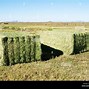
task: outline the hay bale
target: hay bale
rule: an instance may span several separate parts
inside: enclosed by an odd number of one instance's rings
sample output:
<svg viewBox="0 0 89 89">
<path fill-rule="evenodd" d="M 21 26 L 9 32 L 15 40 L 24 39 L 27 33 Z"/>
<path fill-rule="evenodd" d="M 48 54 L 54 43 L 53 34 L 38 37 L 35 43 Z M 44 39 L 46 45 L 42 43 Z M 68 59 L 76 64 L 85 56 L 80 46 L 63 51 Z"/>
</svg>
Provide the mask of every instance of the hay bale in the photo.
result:
<svg viewBox="0 0 89 89">
<path fill-rule="evenodd" d="M 87 31 L 86 36 L 86 44 L 87 42 L 86 46 L 87 44 L 87 50 L 89 50 L 89 33 Z"/>
<path fill-rule="evenodd" d="M 19 63 L 20 61 L 20 46 L 19 37 L 15 37 L 14 40 L 14 56 L 15 60 L 14 61 L 15 63 Z"/>
<path fill-rule="evenodd" d="M 80 33 L 82 34 L 74 34 L 74 53 L 78 53 L 86 51 L 86 34 L 84 33 Z"/>
<path fill-rule="evenodd" d="M 0 66 L 4 65 L 3 64 L 3 50 L 4 50 L 2 42 L 4 43 L 3 39 L 0 37 Z"/>
<path fill-rule="evenodd" d="M 15 63 L 14 60 L 14 42 L 13 37 L 8 37 L 8 53 L 9 61 L 9 65 L 13 65 Z"/>
<path fill-rule="evenodd" d="M 40 59 L 41 61 L 41 49 L 40 36 L 38 34 L 35 38 L 35 60 L 39 61 Z"/>
<path fill-rule="evenodd" d="M 5 66 L 9 65 L 9 61 L 8 52 L 8 41 L 7 43 L 8 39 L 7 37 L 2 37 L 4 38 L 0 38 L 0 65 L 4 65 Z"/>
<path fill-rule="evenodd" d="M 20 45 L 20 63 L 22 63 L 26 62 L 25 51 L 25 37 L 23 36 L 24 37 L 19 37 Z"/>
<path fill-rule="evenodd" d="M 35 61 L 35 36 L 31 36 L 31 55 L 30 53 L 31 57 L 31 61 Z"/>
<path fill-rule="evenodd" d="M 26 62 L 31 62 L 31 37 L 29 36 L 27 36 L 25 41 L 25 45 L 26 55 Z"/>
</svg>

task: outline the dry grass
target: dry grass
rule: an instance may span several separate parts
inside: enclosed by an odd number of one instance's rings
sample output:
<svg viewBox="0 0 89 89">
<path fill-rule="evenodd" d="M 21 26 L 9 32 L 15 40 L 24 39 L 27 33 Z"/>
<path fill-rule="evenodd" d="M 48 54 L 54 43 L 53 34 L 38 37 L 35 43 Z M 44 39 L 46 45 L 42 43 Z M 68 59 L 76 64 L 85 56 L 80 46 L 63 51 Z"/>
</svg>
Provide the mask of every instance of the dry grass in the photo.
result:
<svg viewBox="0 0 89 89">
<path fill-rule="evenodd" d="M 0 67 L 0 80 L 6 81 L 11 80 L 18 81 L 22 80 L 20 81 L 47 81 L 45 80 L 50 81 L 54 81 L 54 80 L 58 81 L 62 80 L 60 81 L 64 81 L 68 80 L 71 81 L 75 80 L 79 81 L 84 80 L 84 81 L 89 80 L 89 74 L 88 76 L 89 68 L 88 70 L 89 66 L 89 52 L 85 52 L 87 53 L 77 54 L 79 55 L 63 56 L 57 57 L 57 58 L 46 61 L 40 62 L 36 62 L 24 64 L 17 64 L 12 66 L 4 67 L 6 66 Z"/>
</svg>

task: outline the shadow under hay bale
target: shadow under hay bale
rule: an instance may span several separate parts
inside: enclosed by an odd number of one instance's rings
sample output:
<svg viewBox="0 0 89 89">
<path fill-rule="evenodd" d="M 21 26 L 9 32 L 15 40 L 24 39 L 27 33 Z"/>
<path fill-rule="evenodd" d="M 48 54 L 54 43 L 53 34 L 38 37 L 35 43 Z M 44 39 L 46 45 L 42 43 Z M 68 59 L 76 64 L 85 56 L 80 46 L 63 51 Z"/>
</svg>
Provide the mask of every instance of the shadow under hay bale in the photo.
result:
<svg viewBox="0 0 89 89">
<path fill-rule="evenodd" d="M 57 57 L 64 54 L 63 53 L 63 52 L 59 50 L 57 50 L 53 48 L 43 44 L 41 44 L 41 51 L 42 49 L 41 60 L 44 61 L 49 60 L 49 59 Z"/>
</svg>

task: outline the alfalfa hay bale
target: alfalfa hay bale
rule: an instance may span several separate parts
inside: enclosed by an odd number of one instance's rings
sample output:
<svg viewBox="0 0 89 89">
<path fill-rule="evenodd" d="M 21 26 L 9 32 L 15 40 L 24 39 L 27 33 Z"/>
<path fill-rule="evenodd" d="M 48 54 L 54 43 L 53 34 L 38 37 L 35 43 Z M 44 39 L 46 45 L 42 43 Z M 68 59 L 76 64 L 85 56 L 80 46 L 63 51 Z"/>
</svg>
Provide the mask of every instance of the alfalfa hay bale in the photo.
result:
<svg viewBox="0 0 89 89">
<path fill-rule="evenodd" d="M 31 61 L 35 61 L 35 36 L 31 36 Z"/>
<path fill-rule="evenodd" d="M 8 54 L 9 60 L 9 64 L 12 65 L 15 63 L 14 60 L 14 41 L 13 37 L 8 37 Z"/>
<path fill-rule="evenodd" d="M 14 61 L 15 63 L 19 63 L 20 61 L 20 46 L 19 37 L 14 37 L 14 56 L 15 60 Z"/>
<path fill-rule="evenodd" d="M 26 56 L 26 62 L 31 62 L 31 37 L 30 36 L 26 36 L 25 43 Z"/>
<path fill-rule="evenodd" d="M 38 35 L 36 35 L 35 40 L 35 60 L 39 61 L 40 59 L 41 61 L 41 49 L 40 36 Z"/>
<path fill-rule="evenodd" d="M 9 61 L 8 52 L 8 38 L 6 37 L 1 37 L 0 40 L 0 67 L 2 65 L 6 66 L 9 65 Z"/>
<path fill-rule="evenodd" d="M 89 32 L 87 32 L 86 35 L 86 37 L 87 49 L 89 52 Z"/>
<path fill-rule="evenodd" d="M 87 47 L 86 44 L 86 34 L 85 33 L 81 33 L 79 34 L 74 34 L 74 53 L 80 53 L 88 50 L 85 48 Z"/>
<path fill-rule="evenodd" d="M 24 37 L 19 37 L 20 45 L 20 63 L 22 63 L 26 62 L 25 51 L 25 37 L 23 36 Z"/>
</svg>

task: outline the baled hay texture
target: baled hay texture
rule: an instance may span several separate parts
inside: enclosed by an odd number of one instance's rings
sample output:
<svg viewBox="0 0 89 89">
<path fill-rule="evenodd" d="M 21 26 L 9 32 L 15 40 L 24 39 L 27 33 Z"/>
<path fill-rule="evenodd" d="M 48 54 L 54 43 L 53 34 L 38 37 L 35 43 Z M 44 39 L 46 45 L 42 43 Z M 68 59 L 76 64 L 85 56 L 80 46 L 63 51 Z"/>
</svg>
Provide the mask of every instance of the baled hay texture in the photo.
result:
<svg viewBox="0 0 89 89">
<path fill-rule="evenodd" d="M 35 38 L 35 47 L 36 45 L 35 54 L 35 58 L 37 61 L 41 60 L 41 49 L 40 36 L 38 34 Z"/>
<path fill-rule="evenodd" d="M 9 64 L 12 65 L 15 63 L 14 60 L 14 42 L 13 37 L 8 37 L 8 52 L 9 60 Z"/>
<path fill-rule="evenodd" d="M 15 60 L 14 61 L 15 63 L 19 63 L 20 61 L 20 46 L 19 37 L 15 37 L 14 40 L 14 56 Z"/>
<path fill-rule="evenodd" d="M 4 65 L 5 66 L 9 65 L 9 61 L 8 52 L 8 41 L 7 43 L 8 39 L 7 37 L 1 37 L 0 40 L 0 66 Z"/>
<path fill-rule="evenodd" d="M 87 32 L 86 35 L 86 40 L 87 46 L 87 50 L 89 50 L 89 32 Z"/>
<path fill-rule="evenodd" d="M 24 37 L 20 37 L 19 42 L 20 40 L 20 62 L 22 63 L 26 62 L 25 51 L 25 37 L 23 36 Z"/>
<path fill-rule="evenodd" d="M 82 52 L 87 51 L 86 48 L 86 34 L 84 33 L 80 33 L 82 34 L 74 34 L 74 53 L 78 53 Z"/>
<path fill-rule="evenodd" d="M 31 61 L 35 61 L 35 42 L 34 39 L 35 41 L 35 36 L 31 36 Z"/>
<path fill-rule="evenodd" d="M 25 44 L 26 56 L 26 62 L 31 62 L 31 37 L 29 36 L 27 36 L 25 40 Z"/>
</svg>

